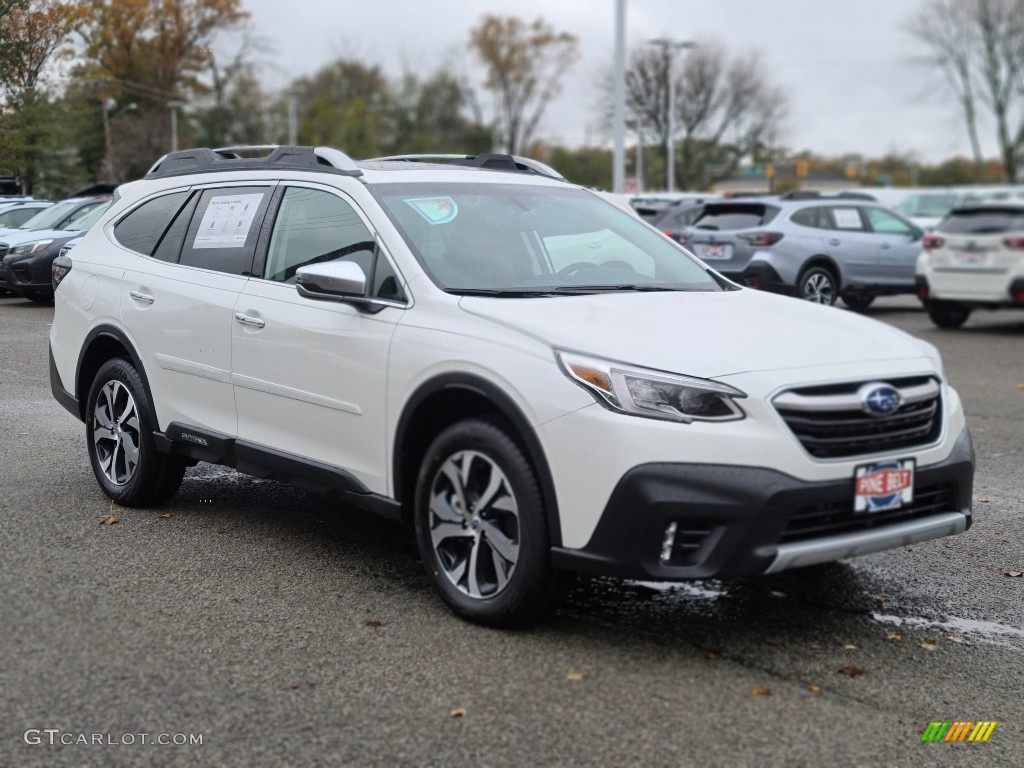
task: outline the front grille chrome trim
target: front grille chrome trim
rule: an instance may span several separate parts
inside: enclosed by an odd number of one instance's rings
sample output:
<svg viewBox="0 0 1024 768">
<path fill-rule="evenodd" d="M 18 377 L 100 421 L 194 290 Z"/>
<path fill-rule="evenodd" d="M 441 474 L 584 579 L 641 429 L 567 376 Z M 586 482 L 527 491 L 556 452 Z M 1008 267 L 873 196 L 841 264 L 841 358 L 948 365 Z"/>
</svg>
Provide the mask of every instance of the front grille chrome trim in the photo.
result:
<svg viewBox="0 0 1024 768">
<path fill-rule="evenodd" d="M 773 402 L 778 410 L 819 412 L 826 411 L 862 411 L 862 402 L 857 392 L 831 395 L 804 395 L 794 391 L 787 391 L 774 398 Z M 906 387 L 896 387 L 900 393 L 904 405 L 929 400 L 937 397 L 941 389 L 936 380 L 931 379 L 927 383 Z"/>
</svg>

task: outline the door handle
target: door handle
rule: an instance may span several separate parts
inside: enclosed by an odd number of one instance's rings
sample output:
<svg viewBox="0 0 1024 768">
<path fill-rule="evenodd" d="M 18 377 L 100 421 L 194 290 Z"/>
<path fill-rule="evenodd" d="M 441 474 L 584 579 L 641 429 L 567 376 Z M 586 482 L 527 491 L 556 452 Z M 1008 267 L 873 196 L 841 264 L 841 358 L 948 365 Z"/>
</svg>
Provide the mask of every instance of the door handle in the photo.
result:
<svg viewBox="0 0 1024 768">
<path fill-rule="evenodd" d="M 881 245 L 881 248 L 887 250 L 891 248 L 891 244 L 887 242 L 883 242 Z"/>
<path fill-rule="evenodd" d="M 261 318 L 253 317 L 237 311 L 234 315 L 234 319 L 241 324 L 253 327 L 260 328 L 265 327 L 265 321 Z"/>
<path fill-rule="evenodd" d="M 841 243 L 842 242 L 838 239 L 834 238 L 828 241 L 829 245 L 836 246 L 840 245 Z"/>
<path fill-rule="evenodd" d="M 151 295 L 147 294 L 137 291 L 130 291 L 129 294 L 131 298 L 139 302 L 147 304 L 154 304 L 155 298 Z"/>
</svg>

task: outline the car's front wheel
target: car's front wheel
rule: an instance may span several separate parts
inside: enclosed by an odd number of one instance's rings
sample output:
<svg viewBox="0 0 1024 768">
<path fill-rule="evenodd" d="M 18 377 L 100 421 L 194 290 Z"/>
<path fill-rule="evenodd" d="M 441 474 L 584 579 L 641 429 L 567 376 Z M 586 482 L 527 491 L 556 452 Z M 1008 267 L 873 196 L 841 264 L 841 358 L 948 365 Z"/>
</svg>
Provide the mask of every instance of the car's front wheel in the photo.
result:
<svg viewBox="0 0 1024 768">
<path fill-rule="evenodd" d="M 174 495 L 182 481 L 186 463 L 183 458 L 159 454 L 152 435 L 158 426 L 142 377 L 132 364 L 122 358 L 108 360 L 97 372 L 88 395 L 86 414 L 88 452 L 94 473 L 104 493 L 119 504 L 126 506 L 145 507 L 159 504 Z"/>
<path fill-rule="evenodd" d="M 957 303 L 934 301 L 928 304 L 927 310 L 930 318 L 936 326 L 946 329 L 955 329 L 961 327 L 971 314 L 971 309 Z"/>
<path fill-rule="evenodd" d="M 799 297 L 812 302 L 830 306 L 835 304 L 838 297 L 838 286 L 836 278 L 829 269 L 819 266 L 815 266 L 807 269 L 801 274 L 798 283 L 798 293 Z"/>
<path fill-rule="evenodd" d="M 511 627 L 526 625 L 541 617 L 555 603 L 557 578 L 551 566 L 545 508 L 536 473 L 526 456 L 501 423 L 485 419 L 466 419 L 447 428 L 429 445 L 418 474 L 415 501 L 415 521 L 418 544 L 424 565 L 441 597 L 455 613 L 469 620 L 491 626 Z"/>
</svg>

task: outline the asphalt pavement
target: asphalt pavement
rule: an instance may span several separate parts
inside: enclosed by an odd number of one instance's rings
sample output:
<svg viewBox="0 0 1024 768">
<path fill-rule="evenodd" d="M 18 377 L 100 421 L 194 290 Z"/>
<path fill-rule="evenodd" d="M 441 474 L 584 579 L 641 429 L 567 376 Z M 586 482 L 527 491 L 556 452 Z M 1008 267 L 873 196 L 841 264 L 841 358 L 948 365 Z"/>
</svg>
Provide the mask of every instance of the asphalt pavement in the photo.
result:
<svg viewBox="0 0 1024 768">
<path fill-rule="evenodd" d="M 962 536 L 820 567 L 740 581 L 672 585 L 581 580 L 552 619 L 531 631 L 507 632 L 478 628 L 454 618 L 435 597 L 421 569 L 411 531 L 283 485 L 204 465 L 189 470 L 179 495 L 157 510 L 118 509 L 101 493 L 88 465 L 83 427 L 51 398 L 47 377 L 47 332 L 54 308 L 6 297 L 0 299 L 0 761 L 3 768 L 125 766 L 1024 766 L 1024 577 L 1005 575 L 1024 571 L 1024 313 L 977 313 L 961 331 L 936 330 L 912 298 L 882 299 L 867 314 L 937 344 L 944 355 L 948 377 L 963 396 L 978 455 L 973 527 Z M 921 743 L 921 732 L 931 720 L 997 721 L 986 743 Z"/>
</svg>

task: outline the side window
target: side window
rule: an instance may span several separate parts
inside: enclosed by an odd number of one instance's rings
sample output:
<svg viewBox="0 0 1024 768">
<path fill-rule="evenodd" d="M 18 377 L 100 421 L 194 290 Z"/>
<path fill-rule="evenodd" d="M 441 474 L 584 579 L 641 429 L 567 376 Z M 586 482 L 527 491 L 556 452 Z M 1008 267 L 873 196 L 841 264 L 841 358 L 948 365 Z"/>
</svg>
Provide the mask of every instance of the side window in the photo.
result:
<svg viewBox="0 0 1024 768">
<path fill-rule="evenodd" d="M 199 191 L 193 213 L 185 235 L 179 264 L 239 275 L 250 275 L 259 231 L 273 192 L 273 187 L 240 186 L 204 189 Z"/>
<path fill-rule="evenodd" d="M 183 191 L 150 199 L 129 213 L 116 224 L 113 231 L 115 239 L 123 246 L 143 255 L 150 256 L 167 227 L 188 196 L 187 192 Z"/>
<path fill-rule="evenodd" d="M 813 206 L 798 210 L 790 216 L 790 220 L 799 225 L 821 229 L 831 229 L 831 224 L 827 209 L 822 206 Z"/>
<path fill-rule="evenodd" d="M 336 195 L 320 190 L 291 186 L 284 193 L 272 232 L 263 277 L 274 281 L 294 283 L 297 270 L 305 265 L 344 259 L 358 263 L 366 275 L 368 284 L 374 285 L 373 276 L 375 239 L 352 206 Z"/>
<path fill-rule="evenodd" d="M 911 236 L 913 232 L 912 228 L 904 221 L 893 213 L 881 208 L 873 208 L 869 207 L 865 209 L 872 230 L 877 233 Z"/>
<path fill-rule="evenodd" d="M 838 230 L 855 231 L 864 231 L 865 227 L 860 214 L 860 209 L 854 206 L 846 207 L 835 206 L 831 208 L 831 212 L 834 224 L 834 228 Z"/>
</svg>

